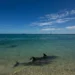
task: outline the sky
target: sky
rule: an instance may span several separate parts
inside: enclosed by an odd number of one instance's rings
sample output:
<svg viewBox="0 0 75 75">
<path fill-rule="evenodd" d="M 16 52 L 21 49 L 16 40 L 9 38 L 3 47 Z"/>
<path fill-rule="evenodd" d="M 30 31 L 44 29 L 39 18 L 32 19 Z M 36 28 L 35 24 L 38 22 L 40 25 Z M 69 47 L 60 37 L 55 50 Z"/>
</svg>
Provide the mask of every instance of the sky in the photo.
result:
<svg viewBox="0 0 75 75">
<path fill-rule="evenodd" d="M 51 33 L 56 34 L 75 34 L 75 0 L 0 0 L 0 34 L 18 34 L 16 33 L 23 34 L 47 34 Z"/>
</svg>

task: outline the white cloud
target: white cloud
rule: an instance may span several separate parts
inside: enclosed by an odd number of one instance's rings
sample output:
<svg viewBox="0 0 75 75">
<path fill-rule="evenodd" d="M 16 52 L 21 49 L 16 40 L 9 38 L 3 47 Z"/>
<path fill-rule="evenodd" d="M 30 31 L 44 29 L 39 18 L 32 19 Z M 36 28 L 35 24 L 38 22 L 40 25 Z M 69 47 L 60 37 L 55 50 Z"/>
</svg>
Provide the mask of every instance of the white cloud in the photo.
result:
<svg viewBox="0 0 75 75">
<path fill-rule="evenodd" d="M 69 12 L 67 11 L 60 13 L 59 12 L 54 14 L 49 14 L 45 15 L 45 17 L 51 20 L 53 20 L 63 18 L 69 15 Z"/>
<path fill-rule="evenodd" d="M 72 20 L 75 19 L 75 17 L 73 18 L 67 18 L 57 19 L 55 23 L 64 23 Z"/>
<path fill-rule="evenodd" d="M 75 15 L 75 10 L 73 10 L 69 13 L 73 15 L 74 13 Z"/>
<path fill-rule="evenodd" d="M 75 26 L 66 26 L 68 27 L 60 28 L 44 28 L 40 30 L 45 31 L 52 31 L 63 30 L 67 29 L 70 30 L 74 30 L 75 28 Z"/>
<path fill-rule="evenodd" d="M 45 28 L 41 30 L 44 31 L 52 31 L 57 30 L 61 30 L 61 28 Z"/>
<path fill-rule="evenodd" d="M 44 23 L 39 23 L 39 26 L 51 25 L 52 25 L 52 22 L 42 22 Z"/>
<path fill-rule="evenodd" d="M 67 26 L 66 29 L 73 30 L 71 29 L 75 29 L 75 26 Z"/>
<path fill-rule="evenodd" d="M 57 14 L 46 14 L 48 15 L 44 16 L 50 20 L 52 19 L 56 19 L 60 16 Z"/>
<path fill-rule="evenodd" d="M 30 25 L 35 26 L 46 26 L 58 24 L 65 23 L 75 19 L 74 14 L 75 16 L 75 10 L 72 10 L 68 11 L 67 10 L 60 12 L 56 13 L 52 14 L 54 13 L 50 14 L 46 14 L 45 16 L 40 17 L 40 20 L 36 22 L 34 22 Z"/>
<path fill-rule="evenodd" d="M 54 23 L 52 22 L 35 22 L 30 25 L 37 26 L 41 26 L 52 25 Z"/>
<path fill-rule="evenodd" d="M 52 14 L 49 14 L 45 15 L 44 19 L 45 18 L 46 18 L 50 20 L 60 19 L 66 17 L 71 16 L 69 15 L 74 15 L 75 14 L 75 10 L 67 11 L 68 10 L 65 11 Z"/>
<path fill-rule="evenodd" d="M 72 20 L 75 19 L 75 17 L 71 18 L 63 18 L 50 21 L 42 22 L 35 22 L 30 25 L 37 26 L 46 26 L 56 24 L 64 23 Z"/>
<path fill-rule="evenodd" d="M 64 23 L 70 20 L 67 19 L 58 19 L 57 18 L 56 23 Z"/>
</svg>

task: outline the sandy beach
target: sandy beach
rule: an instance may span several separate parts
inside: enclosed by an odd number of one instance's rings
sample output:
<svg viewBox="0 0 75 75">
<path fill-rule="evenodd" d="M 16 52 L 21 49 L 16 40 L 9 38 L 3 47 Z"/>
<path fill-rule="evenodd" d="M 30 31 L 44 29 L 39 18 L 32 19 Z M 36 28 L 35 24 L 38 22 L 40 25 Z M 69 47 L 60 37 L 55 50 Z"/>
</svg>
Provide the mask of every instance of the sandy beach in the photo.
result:
<svg viewBox="0 0 75 75">
<path fill-rule="evenodd" d="M 7 68 L 4 69 L 5 73 L 0 74 L 1 75 L 75 75 L 75 62 L 70 61 L 66 60 L 68 61 L 64 61 L 63 59 L 57 59 L 55 60 L 49 64 L 48 64 L 41 66 L 30 66 L 32 65 L 28 66 L 25 66 L 21 65 L 17 67 L 13 68 L 12 67 L 11 65 L 10 70 L 8 68 L 8 72 L 7 73 Z M 0 70 L 3 68 L 5 67 L 1 67 L 0 65 Z M 6 71 L 5 72 L 5 70 L 6 70 Z"/>
</svg>

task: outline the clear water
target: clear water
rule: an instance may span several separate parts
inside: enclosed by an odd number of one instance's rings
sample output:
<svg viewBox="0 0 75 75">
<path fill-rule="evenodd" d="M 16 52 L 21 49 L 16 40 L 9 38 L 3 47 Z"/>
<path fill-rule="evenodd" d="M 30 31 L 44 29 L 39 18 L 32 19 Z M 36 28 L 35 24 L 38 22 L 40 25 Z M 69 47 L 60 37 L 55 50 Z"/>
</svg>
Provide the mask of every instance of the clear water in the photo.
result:
<svg viewBox="0 0 75 75">
<path fill-rule="evenodd" d="M 67 34 L 63 35 L 57 34 L 59 35 L 54 34 L 48 35 L 50 34 L 0 34 L 0 66 L 7 66 L 12 63 L 16 61 L 24 62 L 25 61 L 29 61 L 29 58 L 32 56 L 42 56 L 43 53 L 46 53 L 48 55 L 55 55 L 60 57 L 60 60 L 70 61 L 74 63 L 75 63 L 75 35 L 70 34 L 66 35 Z M 1 68 L 0 73 L 2 70 Z"/>
</svg>

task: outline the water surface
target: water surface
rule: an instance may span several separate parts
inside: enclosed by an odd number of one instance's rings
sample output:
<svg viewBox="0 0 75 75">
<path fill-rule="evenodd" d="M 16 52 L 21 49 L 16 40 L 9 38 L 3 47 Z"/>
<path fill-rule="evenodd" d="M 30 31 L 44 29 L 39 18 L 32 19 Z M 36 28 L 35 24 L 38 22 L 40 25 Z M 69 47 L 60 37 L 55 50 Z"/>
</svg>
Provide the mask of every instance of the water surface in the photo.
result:
<svg viewBox="0 0 75 75">
<path fill-rule="evenodd" d="M 4 73 L 5 72 L 4 69 L 6 66 L 8 69 L 7 73 L 8 71 L 9 73 L 9 67 L 10 67 L 16 62 L 14 61 L 25 62 L 30 61 L 29 58 L 33 56 L 42 56 L 43 53 L 46 53 L 48 55 L 52 55 L 59 56 L 59 60 L 57 59 L 60 65 L 61 63 L 60 61 L 64 62 L 64 66 L 65 64 L 66 63 L 73 64 L 73 67 L 75 67 L 74 63 L 75 65 L 75 35 L 69 34 L 0 34 L 0 72 Z"/>
</svg>

